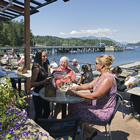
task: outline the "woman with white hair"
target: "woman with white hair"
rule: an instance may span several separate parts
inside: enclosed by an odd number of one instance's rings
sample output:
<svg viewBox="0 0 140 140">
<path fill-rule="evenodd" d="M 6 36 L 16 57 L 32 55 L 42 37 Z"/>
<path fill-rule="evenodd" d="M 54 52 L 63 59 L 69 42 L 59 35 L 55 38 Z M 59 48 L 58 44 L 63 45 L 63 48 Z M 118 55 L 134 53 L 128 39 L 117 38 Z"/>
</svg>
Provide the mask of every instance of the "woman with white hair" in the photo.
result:
<svg viewBox="0 0 140 140">
<path fill-rule="evenodd" d="M 69 61 L 68 57 L 65 56 L 61 57 L 59 64 L 60 66 L 54 71 L 64 71 L 68 74 L 60 79 L 56 79 L 55 81 L 56 85 L 58 85 L 62 82 L 69 81 L 67 82 L 71 81 L 73 83 L 77 83 L 76 77 L 73 71 L 74 70 L 69 69 L 68 66 Z"/>
<path fill-rule="evenodd" d="M 68 68 L 68 64 L 69 60 L 68 57 L 64 56 L 60 59 L 59 65 L 61 65 L 56 69 L 54 70 L 57 71 L 63 71 L 67 73 L 68 74 L 63 77 L 58 79 L 55 79 L 55 82 L 58 87 L 61 82 L 66 82 L 67 81 L 68 82 L 77 83 L 76 77 L 73 71 L 74 70 L 72 70 Z M 61 104 L 58 104 L 57 102 L 55 110 L 54 118 L 56 118 L 58 114 L 61 110 Z"/>
</svg>

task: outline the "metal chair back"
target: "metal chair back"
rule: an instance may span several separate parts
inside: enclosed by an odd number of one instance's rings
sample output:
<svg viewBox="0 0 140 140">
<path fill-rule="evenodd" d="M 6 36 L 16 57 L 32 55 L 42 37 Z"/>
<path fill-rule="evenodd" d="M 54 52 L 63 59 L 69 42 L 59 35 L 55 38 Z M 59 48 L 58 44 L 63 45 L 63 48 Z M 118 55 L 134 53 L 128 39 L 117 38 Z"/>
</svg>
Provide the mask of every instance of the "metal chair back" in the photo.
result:
<svg viewBox="0 0 140 140">
<path fill-rule="evenodd" d="M 112 121 L 116 113 L 122 102 L 122 96 L 121 95 L 117 93 L 116 100 L 116 105 L 113 113 L 109 121 L 105 126 L 106 136 L 106 140 L 108 135 L 109 137 L 109 139 L 112 140 L 112 137 L 110 127 Z M 107 125 L 108 127 L 108 132 L 107 129 Z"/>
</svg>

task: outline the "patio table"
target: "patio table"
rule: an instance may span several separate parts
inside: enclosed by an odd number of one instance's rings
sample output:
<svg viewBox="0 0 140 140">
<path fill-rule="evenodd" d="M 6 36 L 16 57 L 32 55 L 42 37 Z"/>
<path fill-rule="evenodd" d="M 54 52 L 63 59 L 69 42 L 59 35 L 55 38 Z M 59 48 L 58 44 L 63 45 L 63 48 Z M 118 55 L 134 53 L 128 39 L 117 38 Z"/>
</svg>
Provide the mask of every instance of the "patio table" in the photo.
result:
<svg viewBox="0 0 140 140">
<path fill-rule="evenodd" d="M 86 99 L 81 97 L 75 96 L 77 97 L 68 95 L 67 94 L 64 98 L 64 95 L 59 93 L 59 92 L 56 93 L 56 97 L 45 97 L 45 88 L 42 88 L 39 93 L 41 98 L 42 98 L 47 101 L 57 103 L 61 103 L 62 105 L 62 118 L 66 118 L 66 106 L 67 104 L 71 104 L 81 102 L 85 100 Z"/>
<path fill-rule="evenodd" d="M 6 75 L 9 75 L 11 79 L 18 80 L 18 90 L 20 93 L 21 89 L 21 79 L 27 80 L 26 79 L 31 77 L 31 70 L 28 70 L 27 73 L 23 74 L 18 74 L 16 70 L 14 71 L 9 71 L 5 72 L 8 74 Z"/>
</svg>

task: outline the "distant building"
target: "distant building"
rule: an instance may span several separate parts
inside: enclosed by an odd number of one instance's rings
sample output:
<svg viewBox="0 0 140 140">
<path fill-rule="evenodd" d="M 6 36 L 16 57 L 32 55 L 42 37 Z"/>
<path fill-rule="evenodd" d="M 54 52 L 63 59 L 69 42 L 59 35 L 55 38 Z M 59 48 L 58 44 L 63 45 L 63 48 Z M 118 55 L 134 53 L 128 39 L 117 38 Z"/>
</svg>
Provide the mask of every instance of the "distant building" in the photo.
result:
<svg viewBox="0 0 140 140">
<path fill-rule="evenodd" d="M 97 46 L 100 47 L 105 47 L 105 43 L 98 43 Z"/>
</svg>

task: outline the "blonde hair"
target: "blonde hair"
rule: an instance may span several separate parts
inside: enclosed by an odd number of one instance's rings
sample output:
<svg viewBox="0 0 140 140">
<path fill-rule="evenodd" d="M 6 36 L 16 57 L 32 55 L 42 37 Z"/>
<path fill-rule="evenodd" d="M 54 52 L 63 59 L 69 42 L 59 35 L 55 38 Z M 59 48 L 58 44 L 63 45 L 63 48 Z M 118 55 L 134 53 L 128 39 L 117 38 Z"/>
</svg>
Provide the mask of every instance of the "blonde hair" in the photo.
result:
<svg viewBox="0 0 140 140">
<path fill-rule="evenodd" d="M 60 63 L 61 61 L 65 61 L 69 62 L 69 61 L 68 57 L 64 56 L 60 58 Z"/>
<path fill-rule="evenodd" d="M 105 70 L 109 71 L 111 69 L 112 65 L 113 62 L 115 58 L 111 55 L 108 55 L 104 54 L 99 56 L 96 58 L 96 60 L 97 62 L 104 65 Z"/>
</svg>

